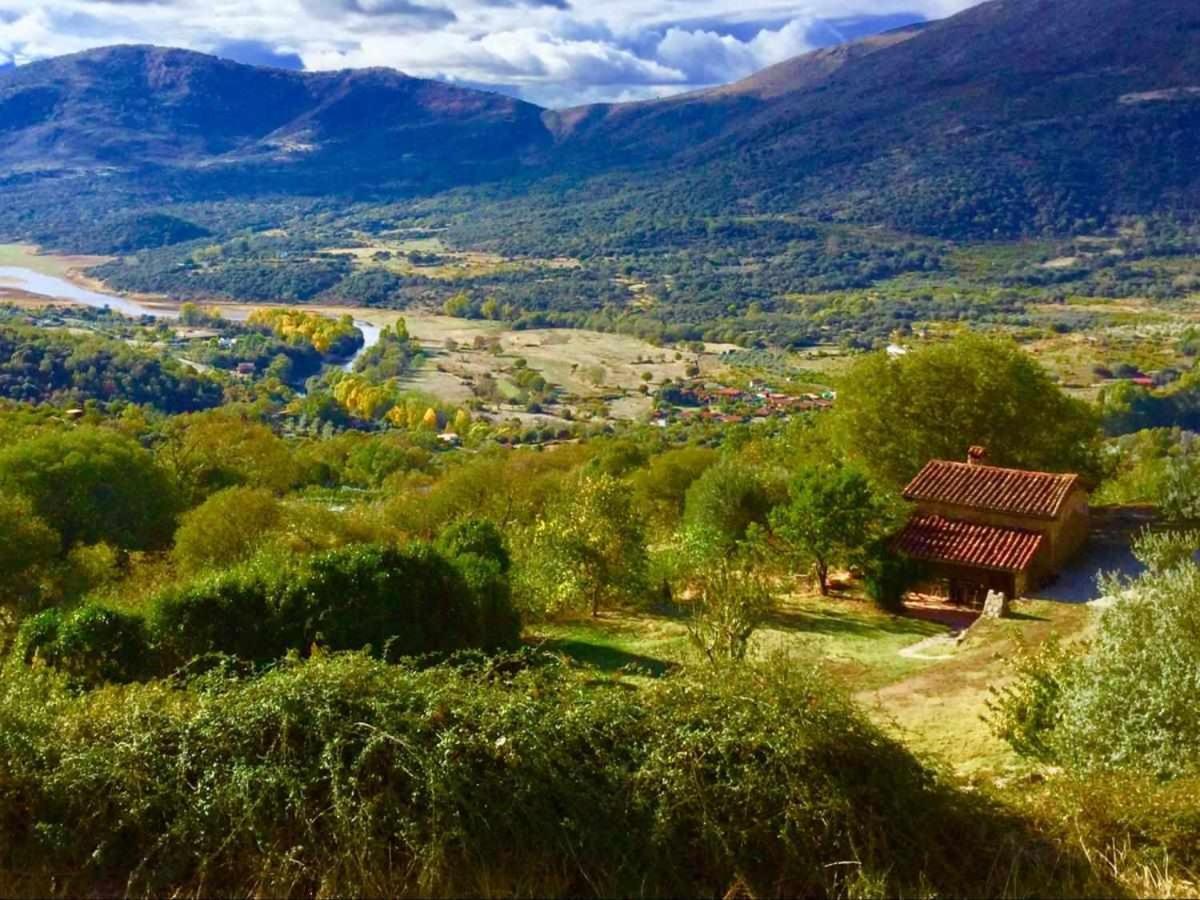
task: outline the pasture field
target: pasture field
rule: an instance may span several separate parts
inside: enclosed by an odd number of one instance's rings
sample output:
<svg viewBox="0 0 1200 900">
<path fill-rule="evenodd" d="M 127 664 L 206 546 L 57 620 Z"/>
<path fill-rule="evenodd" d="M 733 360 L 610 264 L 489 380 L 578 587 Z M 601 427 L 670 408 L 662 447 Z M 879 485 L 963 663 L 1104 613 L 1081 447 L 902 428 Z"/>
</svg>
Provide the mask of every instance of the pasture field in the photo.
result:
<svg viewBox="0 0 1200 900">
<path fill-rule="evenodd" d="M 486 375 L 496 379 L 501 392 L 514 393 L 510 375 L 522 363 L 559 388 L 563 402 L 609 397 L 612 418 L 631 420 L 643 417 L 650 409 L 650 400 L 639 392 L 642 385 L 656 387 L 667 380 L 686 378 L 689 365 L 698 365 L 702 376 L 718 378 L 725 370 L 716 345 L 702 353 L 657 347 L 636 337 L 577 329 L 511 330 L 496 322 L 456 318 L 424 312 L 354 309 L 355 317 L 377 325 L 391 325 L 403 317 L 410 334 L 420 342 L 427 360 L 403 381 L 406 388 L 429 394 L 449 403 L 462 402 L 472 396 L 471 385 Z M 313 307 L 332 314 L 343 310 L 338 307 Z"/>
</svg>

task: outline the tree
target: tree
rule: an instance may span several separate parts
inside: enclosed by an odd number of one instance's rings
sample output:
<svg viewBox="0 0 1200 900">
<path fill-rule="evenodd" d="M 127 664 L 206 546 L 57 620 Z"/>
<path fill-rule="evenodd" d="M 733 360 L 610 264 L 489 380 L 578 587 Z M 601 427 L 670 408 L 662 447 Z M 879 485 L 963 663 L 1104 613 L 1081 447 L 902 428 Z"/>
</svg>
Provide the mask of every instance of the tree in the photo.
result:
<svg viewBox="0 0 1200 900">
<path fill-rule="evenodd" d="M 0 543 L 0 610 L 18 615 L 36 607 L 39 598 L 41 582 L 60 549 L 60 538 L 34 511 L 32 503 L 24 496 L 3 492 L 0 496 L 0 534 L 4 535 Z"/>
<path fill-rule="evenodd" d="M 183 570 L 193 572 L 215 565 L 229 566 L 250 558 L 281 520 L 281 504 L 270 491 L 260 488 L 235 487 L 216 492 L 198 507 L 185 514 L 175 537 L 174 557 Z"/>
<path fill-rule="evenodd" d="M 991 462 L 1016 467 L 1095 474 L 1099 422 L 1090 406 L 1065 395 L 1041 366 L 1010 340 L 970 334 L 946 343 L 925 347 L 893 360 L 880 352 L 865 357 L 850 369 L 840 385 L 833 422 L 836 440 L 848 457 L 862 464 L 871 474 L 888 483 L 902 486 L 932 458 L 961 459 L 970 445 L 987 446 Z"/>
<path fill-rule="evenodd" d="M 890 529 L 892 521 L 887 506 L 873 491 L 866 477 L 858 471 L 838 466 L 802 468 L 791 483 L 788 502 L 771 510 L 770 519 L 771 530 L 798 562 L 812 566 L 822 596 L 828 595 L 828 576 L 831 566 L 847 563 L 863 555 L 873 540 Z"/>
<path fill-rule="evenodd" d="M 159 456 L 173 473 L 188 499 L 195 503 L 212 493 L 227 487 L 241 485 L 265 488 L 281 495 L 293 486 L 299 478 L 299 468 L 283 441 L 266 426 L 242 415 L 223 410 L 207 414 L 177 418 L 171 421 Z"/>
<path fill-rule="evenodd" d="M 469 296 L 465 292 L 461 292 L 447 299 L 443 305 L 443 313 L 448 316 L 458 318 L 463 318 L 471 316 L 472 306 Z"/>
<path fill-rule="evenodd" d="M 760 626 L 773 605 L 773 598 L 765 580 L 750 566 L 722 557 L 697 578 L 694 598 L 691 602 L 691 614 L 687 624 L 690 639 L 712 663 L 744 661 L 753 634 Z"/>
<path fill-rule="evenodd" d="M 689 526 L 710 528 L 718 536 L 724 547 L 731 548 L 744 539 L 751 525 L 765 525 L 772 504 L 765 487 L 756 475 L 734 460 L 727 459 L 709 467 L 691 484 L 686 493 L 684 521 Z"/>
<path fill-rule="evenodd" d="M 752 635 L 761 625 L 772 607 L 774 599 L 766 580 L 759 574 L 760 535 L 756 526 L 752 526 L 750 539 L 732 554 L 724 545 L 723 536 L 709 526 L 694 525 L 682 528 L 665 553 L 664 567 L 674 595 L 689 608 L 687 627 L 690 639 L 712 663 L 741 661 L 745 658 Z"/>
<path fill-rule="evenodd" d="M 585 607 L 596 617 L 604 604 L 633 596 L 644 586 L 647 557 L 640 521 L 634 509 L 631 490 L 624 483 L 605 473 L 579 476 L 568 484 L 533 526 L 524 548 L 520 577 L 527 596 L 544 612 L 552 613 L 575 607 Z"/>
<path fill-rule="evenodd" d="M 638 498 L 653 510 L 670 526 L 676 525 L 684 513 L 686 496 L 689 489 L 718 458 L 717 451 L 703 447 L 686 447 L 668 451 L 653 457 L 647 466 L 634 474 L 633 481 Z"/>
<path fill-rule="evenodd" d="M 154 549 L 166 545 L 172 532 L 176 497 L 169 480 L 148 452 L 135 442 L 116 432 L 83 425 L 70 431 L 47 433 L 0 451 L 0 491 L 16 492 L 28 497 L 36 514 L 60 535 L 65 549 L 80 544 L 108 543 L 126 550 Z"/>
</svg>

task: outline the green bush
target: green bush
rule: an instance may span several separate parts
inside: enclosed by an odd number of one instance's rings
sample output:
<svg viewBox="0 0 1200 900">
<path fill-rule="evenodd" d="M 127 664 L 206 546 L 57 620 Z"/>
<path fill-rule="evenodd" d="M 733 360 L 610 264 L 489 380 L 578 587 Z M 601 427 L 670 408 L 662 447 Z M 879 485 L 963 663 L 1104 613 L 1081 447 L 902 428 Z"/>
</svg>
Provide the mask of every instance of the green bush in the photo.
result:
<svg viewBox="0 0 1200 900">
<path fill-rule="evenodd" d="M 436 546 L 439 551 L 451 559 L 469 554 L 495 561 L 502 572 L 507 572 L 511 564 L 510 556 L 506 546 L 503 534 L 495 524 L 485 519 L 468 518 L 453 523 L 443 530 L 437 539 Z"/>
<path fill-rule="evenodd" d="M 218 653 L 258 662 L 273 661 L 293 651 L 307 654 L 315 644 L 334 650 L 370 648 L 387 659 L 476 648 L 490 650 L 515 646 L 521 625 L 512 605 L 507 581 L 497 564 L 468 554 L 452 564 L 424 544 L 404 549 L 359 545 L 302 558 L 269 553 L 224 573 L 212 573 L 164 591 L 149 602 L 148 629 L 159 673 L 169 671 L 200 655 Z"/>
<path fill-rule="evenodd" d="M 1125 771 L 1166 778 L 1200 774 L 1200 566 L 1191 560 L 1197 534 L 1141 537 L 1134 546 L 1140 559 L 1152 569 L 1133 581 L 1109 579 L 1101 585 L 1110 602 L 1100 613 L 1095 633 L 1087 645 L 1070 653 L 1055 651 L 1019 661 L 1016 682 L 1001 690 L 992 704 L 994 728 L 1020 752 L 1067 765 L 1078 771 Z"/>
<path fill-rule="evenodd" d="M 291 653 L 308 654 L 315 646 L 333 650 L 368 649 L 387 660 L 472 649 L 511 649 L 519 642 L 521 621 L 513 606 L 507 578 L 496 561 L 467 553 L 452 563 L 420 543 L 406 549 L 361 545 L 300 558 L 268 552 L 228 572 L 207 574 L 150 598 L 146 619 L 89 603 L 68 614 L 52 609 L 24 623 L 20 652 L 28 664 L 38 660 L 88 682 L 133 680 L 148 675 L 166 675 L 198 657 L 223 655 L 254 663 L 269 663 Z"/>
<path fill-rule="evenodd" d="M 132 681 L 143 673 L 149 660 L 149 649 L 146 631 L 141 618 L 92 603 L 85 603 L 65 614 L 59 609 L 47 610 L 25 621 L 18 634 L 17 647 L 26 664 L 41 662 L 63 671 L 76 680 L 88 685 L 108 681 Z"/>
<path fill-rule="evenodd" d="M 747 895 L 831 896 L 857 893 L 986 895 L 1046 892 L 1074 870 L 1025 827 L 976 798 L 956 793 L 858 714 L 817 675 L 791 667 L 739 667 L 698 679 L 681 674 L 638 690 L 529 656 L 429 667 L 385 665 L 359 653 L 285 663 L 261 677 L 241 680 L 215 670 L 186 684 L 149 683 L 73 695 L 48 673 L 8 669 L 0 683 L 0 805 L 20 813 L 0 816 L 0 893 L 13 893 L 16 872 L 26 894 L 79 894 L 106 884 L 118 893 L 301 896 L 720 896 L 734 886 Z M 987 865 L 963 865 L 963 848 L 986 848 Z"/>
<path fill-rule="evenodd" d="M 921 581 L 924 571 L 920 562 L 892 551 L 887 542 L 877 543 L 869 551 L 864 566 L 864 585 L 868 595 L 881 609 L 892 612 L 902 611 L 906 593 Z"/>
</svg>

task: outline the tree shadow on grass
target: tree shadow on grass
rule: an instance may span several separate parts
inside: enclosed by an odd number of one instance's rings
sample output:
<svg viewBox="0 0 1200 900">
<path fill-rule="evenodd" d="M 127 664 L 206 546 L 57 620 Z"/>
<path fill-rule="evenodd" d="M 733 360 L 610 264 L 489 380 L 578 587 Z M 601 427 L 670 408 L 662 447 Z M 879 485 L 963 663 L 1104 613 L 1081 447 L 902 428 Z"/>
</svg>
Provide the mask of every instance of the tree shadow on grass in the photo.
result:
<svg viewBox="0 0 1200 900">
<path fill-rule="evenodd" d="M 837 636 L 872 637 L 886 634 L 899 635 L 927 636 L 938 632 L 938 629 L 923 621 L 909 618 L 881 616 L 865 619 L 849 612 L 845 613 L 828 610 L 817 612 L 792 609 L 776 609 L 766 619 L 766 626 L 786 631 Z"/>
<path fill-rule="evenodd" d="M 653 677 L 660 677 L 678 668 L 678 663 L 671 661 L 629 652 L 614 646 L 578 640 L 552 638 L 540 642 L 538 646 L 542 650 L 553 653 L 561 653 L 574 660 L 605 672 L 614 672 L 630 669 L 640 670 Z"/>
<path fill-rule="evenodd" d="M 1010 611 L 1006 619 L 1013 621 L 1049 622 L 1052 621 L 1049 617 L 1014 611 Z"/>
</svg>

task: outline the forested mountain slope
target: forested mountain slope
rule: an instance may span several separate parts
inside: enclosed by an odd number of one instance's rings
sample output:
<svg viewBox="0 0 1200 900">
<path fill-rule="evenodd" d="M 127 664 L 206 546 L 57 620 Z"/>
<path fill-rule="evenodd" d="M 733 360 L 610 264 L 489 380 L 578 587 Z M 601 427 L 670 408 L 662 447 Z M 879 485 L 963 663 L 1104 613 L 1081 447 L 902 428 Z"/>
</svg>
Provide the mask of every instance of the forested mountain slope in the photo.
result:
<svg viewBox="0 0 1200 900">
<path fill-rule="evenodd" d="M 651 215 L 649 189 L 670 185 L 679 212 L 706 215 L 715 207 L 755 214 L 796 213 L 865 222 L 953 238 L 1081 231 L 1123 214 L 1194 213 L 1200 194 L 1200 6 L 1175 0 L 992 0 L 952 18 L 809 54 L 727 87 L 659 101 L 552 112 L 507 97 L 409 77 L 388 69 L 307 74 L 251 67 L 183 51 L 141 47 L 108 48 L 19 67 L 0 76 L 0 185 L 22 190 L 33 178 L 56 183 L 67 177 L 134 189 L 158 199 L 293 194 L 379 200 L 436 194 L 446 189 L 492 182 L 509 198 L 543 186 L 603 181 L 592 196 L 630 190 L 634 217 Z"/>
<path fill-rule="evenodd" d="M 654 103 L 567 113 L 569 151 L 591 160 L 613 148 L 615 156 L 664 162 L 707 193 L 717 190 L 757 211 L 812 211 L 947 236 L 985 236 L 1047 230 L 1064 232 L 1112 214 L 1170 210 L 1192 212 L 1200 200 L 1200 5 L 1162 0 L 995 0 L 943 21 L 803 57 L 733 87 Z"/>
</svg>

